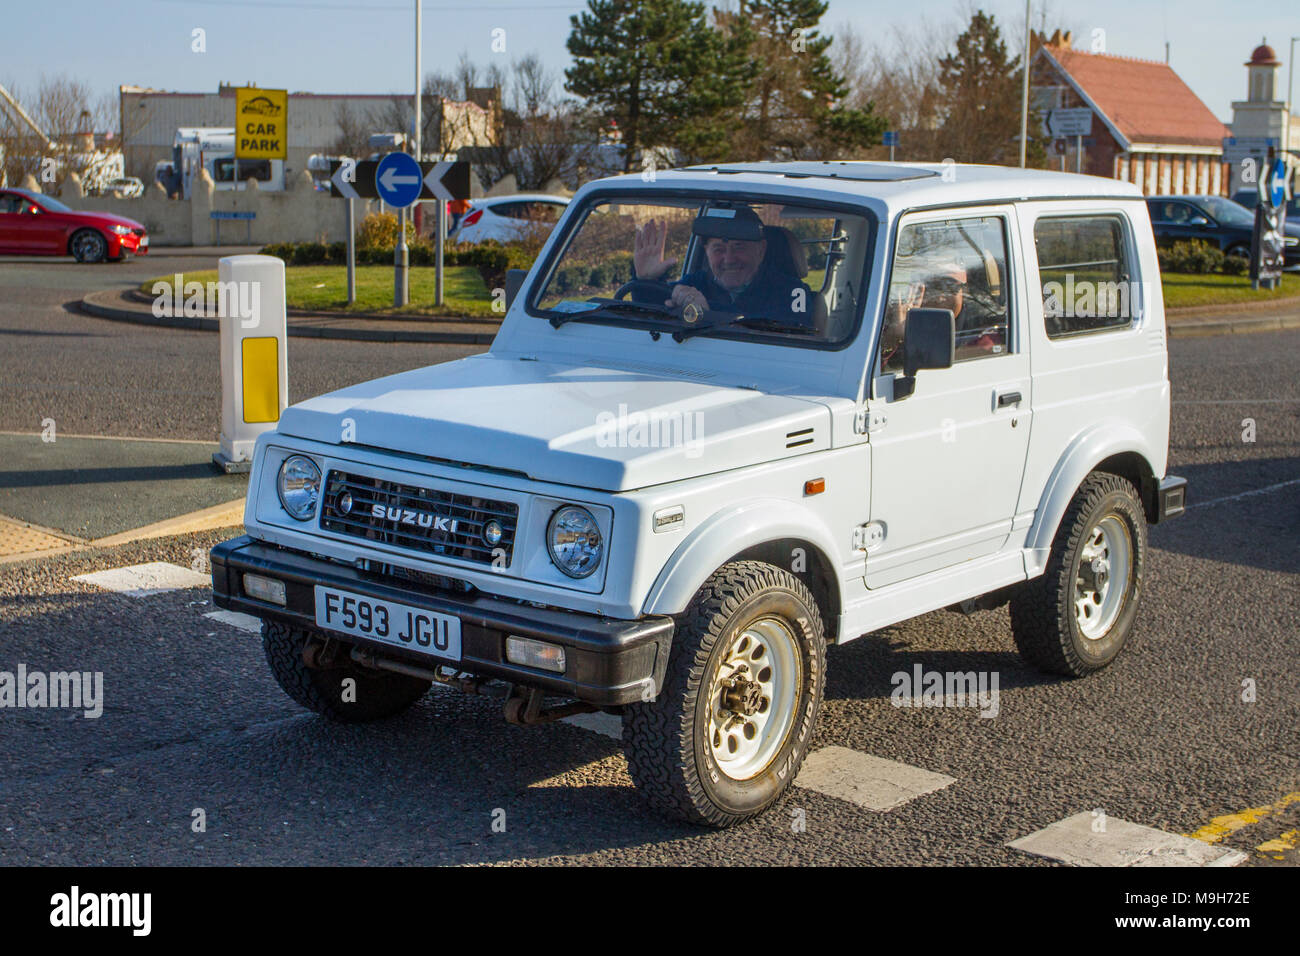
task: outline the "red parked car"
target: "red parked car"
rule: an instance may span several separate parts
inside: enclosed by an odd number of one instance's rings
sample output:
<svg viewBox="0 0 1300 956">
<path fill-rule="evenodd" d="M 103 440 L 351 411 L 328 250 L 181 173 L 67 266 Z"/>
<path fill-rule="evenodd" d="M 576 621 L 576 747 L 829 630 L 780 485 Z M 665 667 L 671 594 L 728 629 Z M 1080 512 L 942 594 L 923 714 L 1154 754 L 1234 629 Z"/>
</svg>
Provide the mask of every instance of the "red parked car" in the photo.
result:
<svg viewBox="0 0 1300 956">
<path fill-rule="evenodd" d="M 147 232 L 141 223 L 115 214 L 75 211 L 56 199 L 21 189 L 0 189 L 0 253 L 32 255 L 72 255 L 81 263 L 125 258 L 129 254 L 147 254 L 149 242 Z"/>
</svg>

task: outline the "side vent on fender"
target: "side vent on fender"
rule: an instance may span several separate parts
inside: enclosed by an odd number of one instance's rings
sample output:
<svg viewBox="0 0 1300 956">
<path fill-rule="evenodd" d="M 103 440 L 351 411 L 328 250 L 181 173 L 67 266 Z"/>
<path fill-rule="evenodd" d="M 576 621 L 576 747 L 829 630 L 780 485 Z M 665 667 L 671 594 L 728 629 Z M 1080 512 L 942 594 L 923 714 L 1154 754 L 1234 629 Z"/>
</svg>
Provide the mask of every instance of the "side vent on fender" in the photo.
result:
<svg viewBox="0 0 1300 956">
<path fill-rule="evenodd" d="M 787 433 L 787 448 L 793 448 L 814 443 L 814 427 L 807 428 Z"/>
</svg>

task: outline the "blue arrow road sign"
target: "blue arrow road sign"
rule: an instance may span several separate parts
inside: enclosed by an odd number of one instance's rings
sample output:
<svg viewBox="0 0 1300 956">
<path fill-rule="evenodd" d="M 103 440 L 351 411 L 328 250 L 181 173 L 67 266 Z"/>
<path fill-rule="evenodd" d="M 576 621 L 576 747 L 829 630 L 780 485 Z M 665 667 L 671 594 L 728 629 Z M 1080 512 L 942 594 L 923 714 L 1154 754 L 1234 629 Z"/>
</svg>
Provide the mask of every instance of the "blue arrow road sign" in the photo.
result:
<svg viewBox="0 0 1300 956">
<path fill-rule="evenodd" d="M 403 208 L 412 205 L 419 197 L 422 191 L 423 177 L 420 165 L 411 155 L 395 152 L 386 155 L 379 161 L 375 171 L 375 184 L 379 196 L 386 204 L 396 208 Z"/>
</svg>

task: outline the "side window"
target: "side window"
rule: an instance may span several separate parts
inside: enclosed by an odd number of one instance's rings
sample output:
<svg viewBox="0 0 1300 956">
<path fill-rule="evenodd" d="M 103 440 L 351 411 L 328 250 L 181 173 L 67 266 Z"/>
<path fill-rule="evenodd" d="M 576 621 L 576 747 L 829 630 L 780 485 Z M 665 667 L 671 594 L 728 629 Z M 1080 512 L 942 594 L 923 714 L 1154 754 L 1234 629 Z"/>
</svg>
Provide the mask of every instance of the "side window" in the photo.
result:
<svg viewBox="0 0 1300 956">
<path fill-rule="evenodd" d="M 526 202 L 508 202 L 496 204 L 491 207 L 491 212 L 496 215 L 516 219 L 528 219 Z"/>
<path fill-rule="evenodd" d="M 1190 207 L 1183 203 L 1171 201 L 1156 201 L 1149 204 L 1153 222 L 1171 225 L 1186 225 L 1191 217 L 1192 213 Z"/>
<path fill-rule="evenodd" d="M 900 233 L 893 267 L 882 341 L 882 364 L 885 372 L 903 369 L 902 347 L 908 310 L 914 308 L 950 309 L 954 314 L 956 331 L 956 362 L 993 357 L 1007 353 L 1009 315 L 1006 228 L 1002 217 L 973 217 L 904 225 Z"/>
<path fill-rule="evenodd" d="M 1136 309 L 1137 283 L 1131 282 L 1129 241 L 1121 216 L 1110 215 L 1087 217 L 1045 217 L 1036 222 L 1034 231 L 1042 290 L 1044 317 L 1047 335 L 1051 338 L 1129 327 Z"/>
<path fill-rule="evenodd" d="M 0 214 L 14 214 L 18 212 L 18 201 L 17 197 L 10 195 L 0 195 Z"/>
</svg>

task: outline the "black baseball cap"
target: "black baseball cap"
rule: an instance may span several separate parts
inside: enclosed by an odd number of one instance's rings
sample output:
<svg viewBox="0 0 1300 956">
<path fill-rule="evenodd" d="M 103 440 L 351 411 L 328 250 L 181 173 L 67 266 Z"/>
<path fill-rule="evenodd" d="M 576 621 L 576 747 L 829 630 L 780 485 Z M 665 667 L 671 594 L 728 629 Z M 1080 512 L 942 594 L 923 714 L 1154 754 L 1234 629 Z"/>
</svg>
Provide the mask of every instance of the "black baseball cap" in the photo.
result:
<svg viewBox="0 0 1300 956">
<path fill-rule="evenodd" d="M 705 238 L 718 238 L 748 241 L 760 241 L 764 239 L 763 224 L 756 212 L 751 207 L 744 205 L 709 205 L 704 208 L 694 221 L 692 228 L 693 235 Z"/>
</svg>

